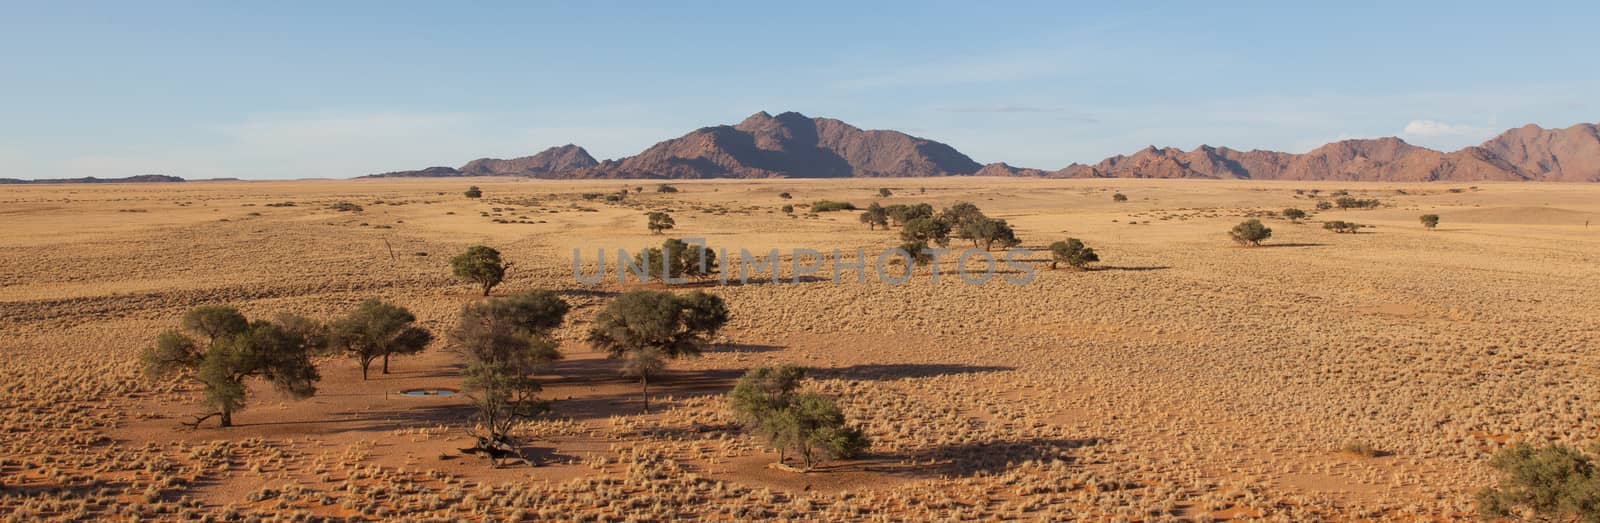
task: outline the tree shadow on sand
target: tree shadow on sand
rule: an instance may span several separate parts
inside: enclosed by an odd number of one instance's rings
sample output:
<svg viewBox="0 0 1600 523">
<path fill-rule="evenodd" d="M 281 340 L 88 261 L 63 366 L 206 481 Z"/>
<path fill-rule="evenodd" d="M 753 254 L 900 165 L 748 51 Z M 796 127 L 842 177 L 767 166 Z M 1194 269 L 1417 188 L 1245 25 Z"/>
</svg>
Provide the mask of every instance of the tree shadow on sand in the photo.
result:
<svg viewBox="0 0 1600 523">
<path fill-rule="evenodd" d="M 980 366 L 953 364 L 864 364 L 845 367 L 808 369 L 808 375 L 817 378 L 830 378 L 860 380 L 875 380 L 888 381 L 911 378 L 922 378 L 963 374 L 1014 371 L 1016 367 L 996 366 Z"/>
<path fill-rule="evenodd" d="M 1077 462 L 1075 450 L 1108 442 L 1105 438 L 1081 439 L 1034 439 L 1019 441 L 992 441 L 940 446 L 910 451 L 905 453 L 868 455 L 856 460 L 826 464 L 817 468 L 817 472 L 854 470 L 877 473 L 923 477 L 966 477 L 1002 473 L 1026 461 L 1047 462 L 1057 460 L 1072 464 Z"/>
<path fill-rule="evenodd" d="M 430 405 L 406 405 L 406 401 L 417 401 L 403 396 L 392 395 L 382 410 L 371 410 L 336 412 L 324 417 L 311 419 L 256 422 L 248 421 L 248 411 L 241 417 L 246 421 L 236 422 L 233 426 L 242 429 L 280 427 L 293 427 L 296 434 L 319 435 L 351 431 L 374 432 L 380 433 L 396 430 L 443 425 L 457 425 L 469 420 L 473 412 L 470 406 L 458 404 Z M 218 435 L 226 434 L 227 429 L 204 427 L 192 430 L 200 431 L 215 430 Z"/>
<path fill-rule="evenodd" d="M 1265 243 L 1248 248 L 1292 248 L 1315 247 L 1327 246 L 1329 244 L 1319 243 Z"/>
<path fill-rule="evenodd" d="M 1134 271 L 1138 272 L 1147 271 L 1154 271 L 1170 269 L 1170 266 L 1121 266 L 1103 265 L 1090 268 L 1091 271 Z"/>
<path fill-rule="evenodd" d="M 728 344 L 720 344 L 704 351 L 710 353 L 760 353 L 780 351 L 789 348 L 785 346 L 762 344 L 745 344 L 732 343 Z"/>
</svg>

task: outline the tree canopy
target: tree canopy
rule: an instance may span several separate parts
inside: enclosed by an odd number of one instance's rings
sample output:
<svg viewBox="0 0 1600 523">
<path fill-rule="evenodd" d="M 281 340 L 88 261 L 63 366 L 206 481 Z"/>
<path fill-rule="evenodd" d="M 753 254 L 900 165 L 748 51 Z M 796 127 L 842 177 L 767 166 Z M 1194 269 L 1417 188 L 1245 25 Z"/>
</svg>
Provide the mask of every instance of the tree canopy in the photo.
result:
<svg viewBox="0 0 1600 523">
<path fill-rule="evenodd" d="M 194 426 L 216 415 L 222 428 L 232 426 L 233 414 L 245 408 L 248 397 L 245 381 L 250 378 L 265 379 L 277 390 L 298 399 L 312 396 L 320 376 L 310 357 L 326 348 L 327 338 L 325 329 L 314 321 L 294 315 L 280 315 L 275 322 L 260 320 L 250 322 L 234 308 L 204 305 L 191 310 L 181 319 L 182 330 L 169 330 L 158 335 L 155 344 L 141 352 L 140 359 L 146 376 L 156 380 L 179 375 L 198 382 L 205 392 L 202 404 L 212 410 L 196 419 Z"/>
<path fill-rule="evenodd" d="M 635 254 L 634 262 L 644 268 L 650 279 L 665 281 L 665 277 L 679 278 L 683 277 L 706 278 L 716 273 L 718 269 L 717 252 L 711 248 L 688 244 L 679 239 L 666 239 L 661 248 L 649 248 Z"/>
<path fill-rule="evenodd" d="M 481 286 L 483 295 L 488 296 L 493 287 L 502 282 L 509 264 L 502 261 L 500 251 L 484 245 L 475 245 L 450 260 L 453 274 L 458 278 L 475 283 Z"/>
<path fill-rule="evenodd" d="M 586 340 L 595 347 L 606 351 L 611 358 L 624 360 L 624 373 L 640 378 L 646 411 L 648 411 L 648 378 L 661 371 L 667 359 L 698 356 L 730 317 L 721 297 L 701 291 L 696 291 L 680 296 L 671 292 L 639 290 L 624 293 L 606 306 L 595 318 Z"/>
<path fill-rule="evenodd" d="M 675 221 L 668 213 L 656 211 L 648 213 L 647 218 L 647 229 L 654 234 L 660 234 L 664 231 L 675 227 Z"/>
<path fill-rule="evenodd" d="M 1258 246 L 1263 241 L 1271 237 L 1272 233 L 1271 229 L 1262 224 L 1261 220 L 1252 218 L 1244 221 L 1232 228 L 1230 232 L 1230 237 L 1236 242 L 1242 245 L 1251 246 Z"/>
<path fill-rule="evenodd" d="M 463 307 L 458 324 L 452 335 L 466 362 L 463 372 L 463 390 L 475 408 L 474 427 L 468 431 L 477 438 L 476 446 L 466 451 L 483 454 L 493 464 L 506 457 L 520 457 L 512 431 L 518 421 L 546 412 L 550 403 L 537 397 L 542 387 L 532 376 L 562 357 L 552 332 L 562 324 L 570 306 L 552 291 L 536 290 L 470 304 Z"/>
<path fill-rule="evenodd" d="M 1080 240 L 1076 238 L 1069 238 L 1065 241 L 1054 242 L 1048 247 L 1052 254 L 1051 269 L 1057 268 L 1057 263 L 1065 263 L 1076 269 L 1083 269 L 1090 263 L 1099 261 L 1099 257 L 1093 249 L 1088 247 Z"/>
<path fill-rule="evenodd" d="M 778 453 L 778 464 L 784 465 L 785 451 L 793 450 L 800 456 L 803 470 L 809 470 L 825 458 L 838 459 L 854 457 L 870 446 L 870 442 L 859 429 L 847 426 L 843 413 L 834 400 L 822 395 L 798 392 L 805 371 L 795 366 L 785 366 L 753 368 L 742 377 L 728 396 L 731 410 L 740 423 L 767 441 Z"/>
<path fill-rule="evenodd" d="M 944 247 L 948 245 L 951 229 L 949 224 L 943 220 L 930 217 L 918 217 L 904 223 L 901 233 L 902 240 L 906 242 L 920 242 Z"/>
<path fill-rule="evenodd" d="M 888 227 L 888 214 L 885 208 L 875 202 L 868 206 L 867 210 L 862 213 L 859 218 L 861 222 L 869 225 L 869 230 L 876 229 L 877 226 L 883 226 L 886 230 Z"/>
<path fill-rule="evenodd" d="M 416 317 L 407 309 L 375 299 L 365 301 L 347 316 L 329 324 L 329 344 L 331 348 L 344 352 L 359 362 L 364 380 L 368 378 L 370 364 L 380 357 L 383 361 L 381 373 L 388 374 L 390 356 L 414 354 L 422 351 L 433 339 L 432 332 L 415 325 Z"/>
</svg>

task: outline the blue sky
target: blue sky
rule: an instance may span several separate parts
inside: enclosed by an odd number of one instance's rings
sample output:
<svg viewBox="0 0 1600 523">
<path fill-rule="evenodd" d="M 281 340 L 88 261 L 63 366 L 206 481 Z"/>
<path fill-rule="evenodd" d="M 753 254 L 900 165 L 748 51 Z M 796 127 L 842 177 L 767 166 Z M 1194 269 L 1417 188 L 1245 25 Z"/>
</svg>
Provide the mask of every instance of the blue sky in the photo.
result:
<svg viewBox="0 0 1600 523">
<path fill-rule="evenodd" d="M 161 172 L 193 178 L 232 176 L 248 178 L 340 177 L 535 153 L 548 146 L 577 142 L 599 158 L 622 157 L 700 126 L 733 123 L 759 110 L 834 117 L 865 128 L 897 129 L 950 144 L 977 160 L 1052 169 L 1153 145 L 1189 148 L 1203 144 L 1300 152 L 1336 139 L 1397 135 L 1417 144 L 1450 150 L 1479 142 L 1506 128 L 1533 122 L 1550 128 L 1599 121 L 1600 2 L 1494 3 L 1350 2 L 1174 3 L 777 2 L 146 2 L 34 2 L 0 7 L 0 164 L 12 168 L 0 177 L 118 176 Z"/>
</svg>

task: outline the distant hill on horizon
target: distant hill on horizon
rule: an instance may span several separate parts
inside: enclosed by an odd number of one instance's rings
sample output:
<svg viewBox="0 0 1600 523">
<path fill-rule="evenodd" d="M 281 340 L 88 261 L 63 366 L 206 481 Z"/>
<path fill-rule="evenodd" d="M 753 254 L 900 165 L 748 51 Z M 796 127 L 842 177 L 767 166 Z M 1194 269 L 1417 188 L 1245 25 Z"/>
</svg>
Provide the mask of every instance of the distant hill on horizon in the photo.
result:
<svg viewBox="0 0 1600 523">
<path fill-rule="evenodd" d="M 1600 182 L 1600 125 L 1584 123 L 1561 129 L 1548 129 L 1532 124 L 1508 130 L 1480 144 L 1447 153 L 1410 144 L 1397 137 L 1340 140 L 1300 154 L 1265 150 L 1241 150 L 1203 145 L 1189 151 L 1151 146 L 1127 155 L 1115 155 L 1092 165 L 1075 163 L 1056 170 L 1016 167 L 1003 162 L 981 165 L 949 145 L 893 130 L 863 130 L 836 119 L 808 117 L 795 111 L 771 115 L 763 110 L 734 125 L 707 126 L 656 144 L 633 156 L 599 162 L 582 147 L 573 144 L 551 147 L 533 155 L 508 159 L 478 158 L 457 167 L 440 166 L 359 176 L 363 178 L 510 176 L 551 179 L 839 178 L 962 176 L 1025 176 L 1049 178 L 1119 178 L 1422 182 L 1429 181 L 1521 181 Z M 177 176 L 151 174 L 116 178 L 93 177 L 33 180 L 0 177 L 0 184 L 163 183 L 187 181 Z"/>
<path fill-rule="evenodd" d="M 481 158 L 471 161 L 459 168 L 436 166 L 418 170 L 389 172 L 362 176 L 358 178 L 436 177 L 485 176 L 527 176 L 534 177 L 595 166 L 599 164 L 585 149 L 568 143 L 567 145 L 552 147 L 533 155 L 506 160 L 491 158 Z"/>
<path fill-rule="evenodd" d="M 39 179 L 31 180 L 11 178 L 0 178 L 0 184 L 77 184 L 100 183 L 168 183 L 187 182 L 184 178 L 175 176 L 152 174 L 138 175 L 119 178 L 106 178 L 88 177 L 53 179 Z"/>
<path fill-rule="evenodd" d="M 550 179 L 583 179 L 812 178 L 954 176 L 1031 176 L 1051 178 L 1137 178 L 1380 181 L 1531 181 L 1600 182 L 1600 129 L 1594 124 L 1579 124 L 1563 129 L 1547 129 L 1531 124 L 1509 130 L 1481 144 L 1446 153 L 1408 143 L 1397 137 L 1344 140 L 1330 143 L 1303 154 L 1258 150 L 1246 151 L 1203 145 L 1191 151 L 1151 146 L 1129 155 L 1116 155 L 1093 165 L 1075 163 L 1057 170 L 1022 168 L 999 162 L 982 166 L 949 145 L 891 130 L 862 130 L 836 119 L 807 117 L 794 111 L 772 115 L 763 110 L 737 124 L 705 127 L 657 144 L 633 156 L 598 163 L 584 148 L 569 144 L 526 157 L 505 160 L 482 158 L 458 168 L 440 167 L 363 176 L 376 177 L 521 176 Z"/>
</svg>

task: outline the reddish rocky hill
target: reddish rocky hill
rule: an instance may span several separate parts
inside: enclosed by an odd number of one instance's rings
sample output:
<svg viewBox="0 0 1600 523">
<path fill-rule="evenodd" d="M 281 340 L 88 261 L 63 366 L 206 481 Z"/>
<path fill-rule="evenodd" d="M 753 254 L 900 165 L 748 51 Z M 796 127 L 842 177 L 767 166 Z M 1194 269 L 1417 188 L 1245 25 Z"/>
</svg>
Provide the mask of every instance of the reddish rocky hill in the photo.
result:
<svg viewBox="0 0 1600 523">
<path fill-rule="evenodd" d="M 1132 154 L 1112 156 L 1093 165 L 1073 164 L 1055 171 L 1017 167 L 1004 163 L 981 165 L 948 145 L 895 131 L 864 130 L 831 118 L 812 118 L 792 111 L 774 115 L 761 111 L 734 125 L 705 127 L 655 145 L 633 156 L 598 163 L 583 148 L 570 144 L 518 159 L 475 159 L 459 169 L 444 167 L 370 175 L 375 177 L 508 175 L 547 178 L 769 178 L 898 177 L 964 175 L 997 176 L 1176 178 L 1372 181 L 1541 181 L 1600 182 L 1600 129 L 1589 123 L 1561 129 L 1546 129 L 1533 125 L 1510 130 L 1480 145 L 1446 153 L 1412 145 L 1395 137 L 1336 141 L 1302 154 L 1205 146 L 1190 150 L 1148 147 Z"/>
<path fill-rule="evenodd" d="M 775 116 L 760 111 L 734 126 L 717 126 L 698 129 L 681 137 L 661 142 L 636 155 L 568 173 L 554 173 L 550 177 L 599 178 L 659 178 L 888 177 L 967 175 L 979 171 L 980 165 L 948 145 L 894 131 L 863 130 L 835 119 L 807 117 L 799 113 L 787 112 Z"/>
<path fill-rule="evenodd" d="M 459 169 L 464 175 L 473 176 L 511 175 L 524 176 L 541 176 L 595 166 L 600 163 L 584 149 L 576 145 L 569 144 L 550 148 L 534 155 L 510 159 L 481 158 L 470 162 Z"/>
<path fill-rule="evenodd" d="M 1066 178 L 1097 177 L 1377 181 L 1543 181 L 1600 182 L 1600 136 L 1595 125 L 1582 124 L 1563 129 L 1544 129 L 1534 125 L 1513 129 L 1480 145 L 1446 153 L 1415 146 L 1393 137 L 1336 141 L 1303 154 L 1256 150 L 1243 152 L 1223 147 L 1202 146 L 1187 152 L 1177 149 L 1148 147 L 1133 154 L 1114 156 L 1094 165 L 1074 164 L 1044 176 Z"/>
</svg>

